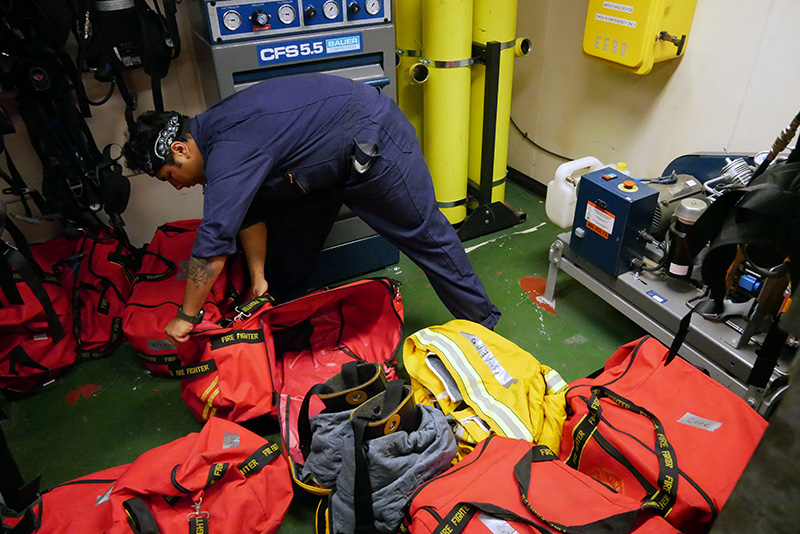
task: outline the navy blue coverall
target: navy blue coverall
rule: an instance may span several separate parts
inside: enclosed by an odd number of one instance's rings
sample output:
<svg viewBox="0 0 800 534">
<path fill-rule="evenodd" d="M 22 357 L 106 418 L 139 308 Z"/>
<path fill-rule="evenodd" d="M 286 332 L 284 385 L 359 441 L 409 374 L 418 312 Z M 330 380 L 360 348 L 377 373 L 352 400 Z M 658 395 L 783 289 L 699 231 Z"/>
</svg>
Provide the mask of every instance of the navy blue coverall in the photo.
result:
<svg viewBox="0 0 800 534">
<path fill-rule="evenodd" d="M 282 301 L 299 295 L 343 203 L 423 269 L 436 293 L 454 317 L 471 320 L 491 328 L 499 321 L 500 311 L 490 302 L 484 287 L 474 271 L 453 227 L 437 207 L 432 182 L 413 128 L 394 102 L 372 87 L 337 76 L 310 74 L 270 79 L 235 94 L 190 120 L 190 131 L 204 159 L 206 182 L 203 219 L 192 251 L 195 258 L 233 255 L 238 231 L 262 220 L 267 223 L 268 233 L 266 274 L 271 294 Z M 364 173 L 357 171 L 352 161 L 356 144 L 378 148 Z"/>
</svg>

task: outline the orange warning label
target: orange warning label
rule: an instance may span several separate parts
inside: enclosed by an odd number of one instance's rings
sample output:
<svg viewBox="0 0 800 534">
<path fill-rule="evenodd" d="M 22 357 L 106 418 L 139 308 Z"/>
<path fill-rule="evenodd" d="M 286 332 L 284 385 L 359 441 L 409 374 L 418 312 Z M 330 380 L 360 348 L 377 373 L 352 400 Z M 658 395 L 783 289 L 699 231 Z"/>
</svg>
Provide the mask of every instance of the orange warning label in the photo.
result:
<svg viewBox="0 0 800 534">
<path fill-rule="evenodd" d="M 587 205 L 585 218 L 587 227 L 601 236 L 607 240 L 613 232 L 615 217 L 612 213 L 600 208 L 592 202 L 588 202 Z"/>
</svg>

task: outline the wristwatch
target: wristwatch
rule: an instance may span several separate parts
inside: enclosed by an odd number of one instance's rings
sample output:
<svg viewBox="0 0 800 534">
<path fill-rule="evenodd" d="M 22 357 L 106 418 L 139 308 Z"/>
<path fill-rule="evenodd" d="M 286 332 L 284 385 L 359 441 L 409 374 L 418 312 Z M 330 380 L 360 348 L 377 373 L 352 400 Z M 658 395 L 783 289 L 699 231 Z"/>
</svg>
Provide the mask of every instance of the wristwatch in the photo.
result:
<svg viewBox="0 0 800 534">
<path fill-rule="evenodd" d="M 184 312 L 179 305 L 177 312 L 177 317 L 183 320 L 193 324 L 199 324 L 202 320 L 204 315 L 204 311 L 201 307 L 197 315 L 189 315 Z"/>
</svg>

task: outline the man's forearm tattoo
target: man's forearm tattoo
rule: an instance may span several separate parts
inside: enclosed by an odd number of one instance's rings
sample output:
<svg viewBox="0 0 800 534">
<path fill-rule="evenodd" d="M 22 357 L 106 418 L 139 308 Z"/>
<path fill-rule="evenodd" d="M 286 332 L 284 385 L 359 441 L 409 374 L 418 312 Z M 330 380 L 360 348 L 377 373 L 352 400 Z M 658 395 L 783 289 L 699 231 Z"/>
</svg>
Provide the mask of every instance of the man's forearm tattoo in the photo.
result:
<svg viewBox="0 0 800 534">
<path fill-rule="evenodd" d="M 201 286 L 209 284 L 214 278 L 214 272 L 211 266 L 211 262 L 206 259 L 191 257 L 188 264 L 187 271 L 187 278 L 191 280 L 194 284 L 196 289 L 199 289 Z"/>
</svg>

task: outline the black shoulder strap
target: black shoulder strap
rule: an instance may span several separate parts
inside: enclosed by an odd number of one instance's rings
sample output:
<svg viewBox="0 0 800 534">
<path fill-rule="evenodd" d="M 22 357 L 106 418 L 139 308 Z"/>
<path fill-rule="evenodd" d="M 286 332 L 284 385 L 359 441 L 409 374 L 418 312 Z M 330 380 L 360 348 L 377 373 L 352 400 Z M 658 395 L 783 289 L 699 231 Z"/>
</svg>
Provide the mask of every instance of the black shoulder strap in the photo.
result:
<svg viewBox="0 0 800 534">
<path fill-rule="evenodd" d="M 0 279 L 4 269 L 7 274 L 12 271 L 26 283 L 43 309 L 50 333 L 54 342 L 58 342 L 65 337 L 65 332 L 57 313 L 54 308 L 50 297 L 43 284 L 43 271 L 33 258 L 29 245 L 23 234 L 9 221 L 5 219 L 3 226 L 13 237 L 17 246 L 15 247 L 0 239 L 0 264 L 6 268 L 0 270 Z M 11 289 L 9 283 L 3 283 L 2 290 L 11 292 L 6 295 L 11 300 L 17 300 L 20 304 L 24 304 L 16 287 Z M 11 279 L 11 284 L 15 285 L 15 281 Z"/>
<path fill-rule="evenodd" d="M 1 531 L 5 534 L 29 534 L 40 527 L 39 518 L 33 509 L 40 500 L 39 495 L 40 478 L 37 474 L 27 485 L 24 480 L 9 447 L 1 425 L 0 426 L 0 474 L 0 516 L 5 517 L 14 515 L 22 519 L 12 528 L 8 527 L 0 521 Z M 0 410 L 0 419 L 5 419 L 5 414 Z"/>
<path fill-rule="evenodd" d="M 136 8 L 140 18 L 142 39 L 142 66 L 151 79 L 151 84 L 155 111 L 164 111 L 163 98 L 161 88 L 161 80 L 167 75 L 171 60 L 177 58 L 180 52 L 180 39 L 176 19 L 176 6 L 174 0 L 164 0 L 164 15 L 162 15 L 158 0 L 154 0 L 155 10 L 150 7 L 145 0 L 135 0 Z"/>
<path fill-rule="evenodd" d="M 9 189 L 2 190 L 6 194 L 12 194 L 18 196 L 24 208 L 26 217 L 32 217 L 33 213 L 27 201 L 27 197 L 30 196 L 41 213 L 45 214 L 50 212 L 42 196 L 34 189 L 29 189 L 27 185 L 16 167 L 5 145 L 3 136 L 16 132 L 14 125 L 4 108 L 0 105 L 0 152 L 5 152 L 6 165 L 8 172 L 0 169 L 0 177 L 9 185 Z"/>
</svg>

